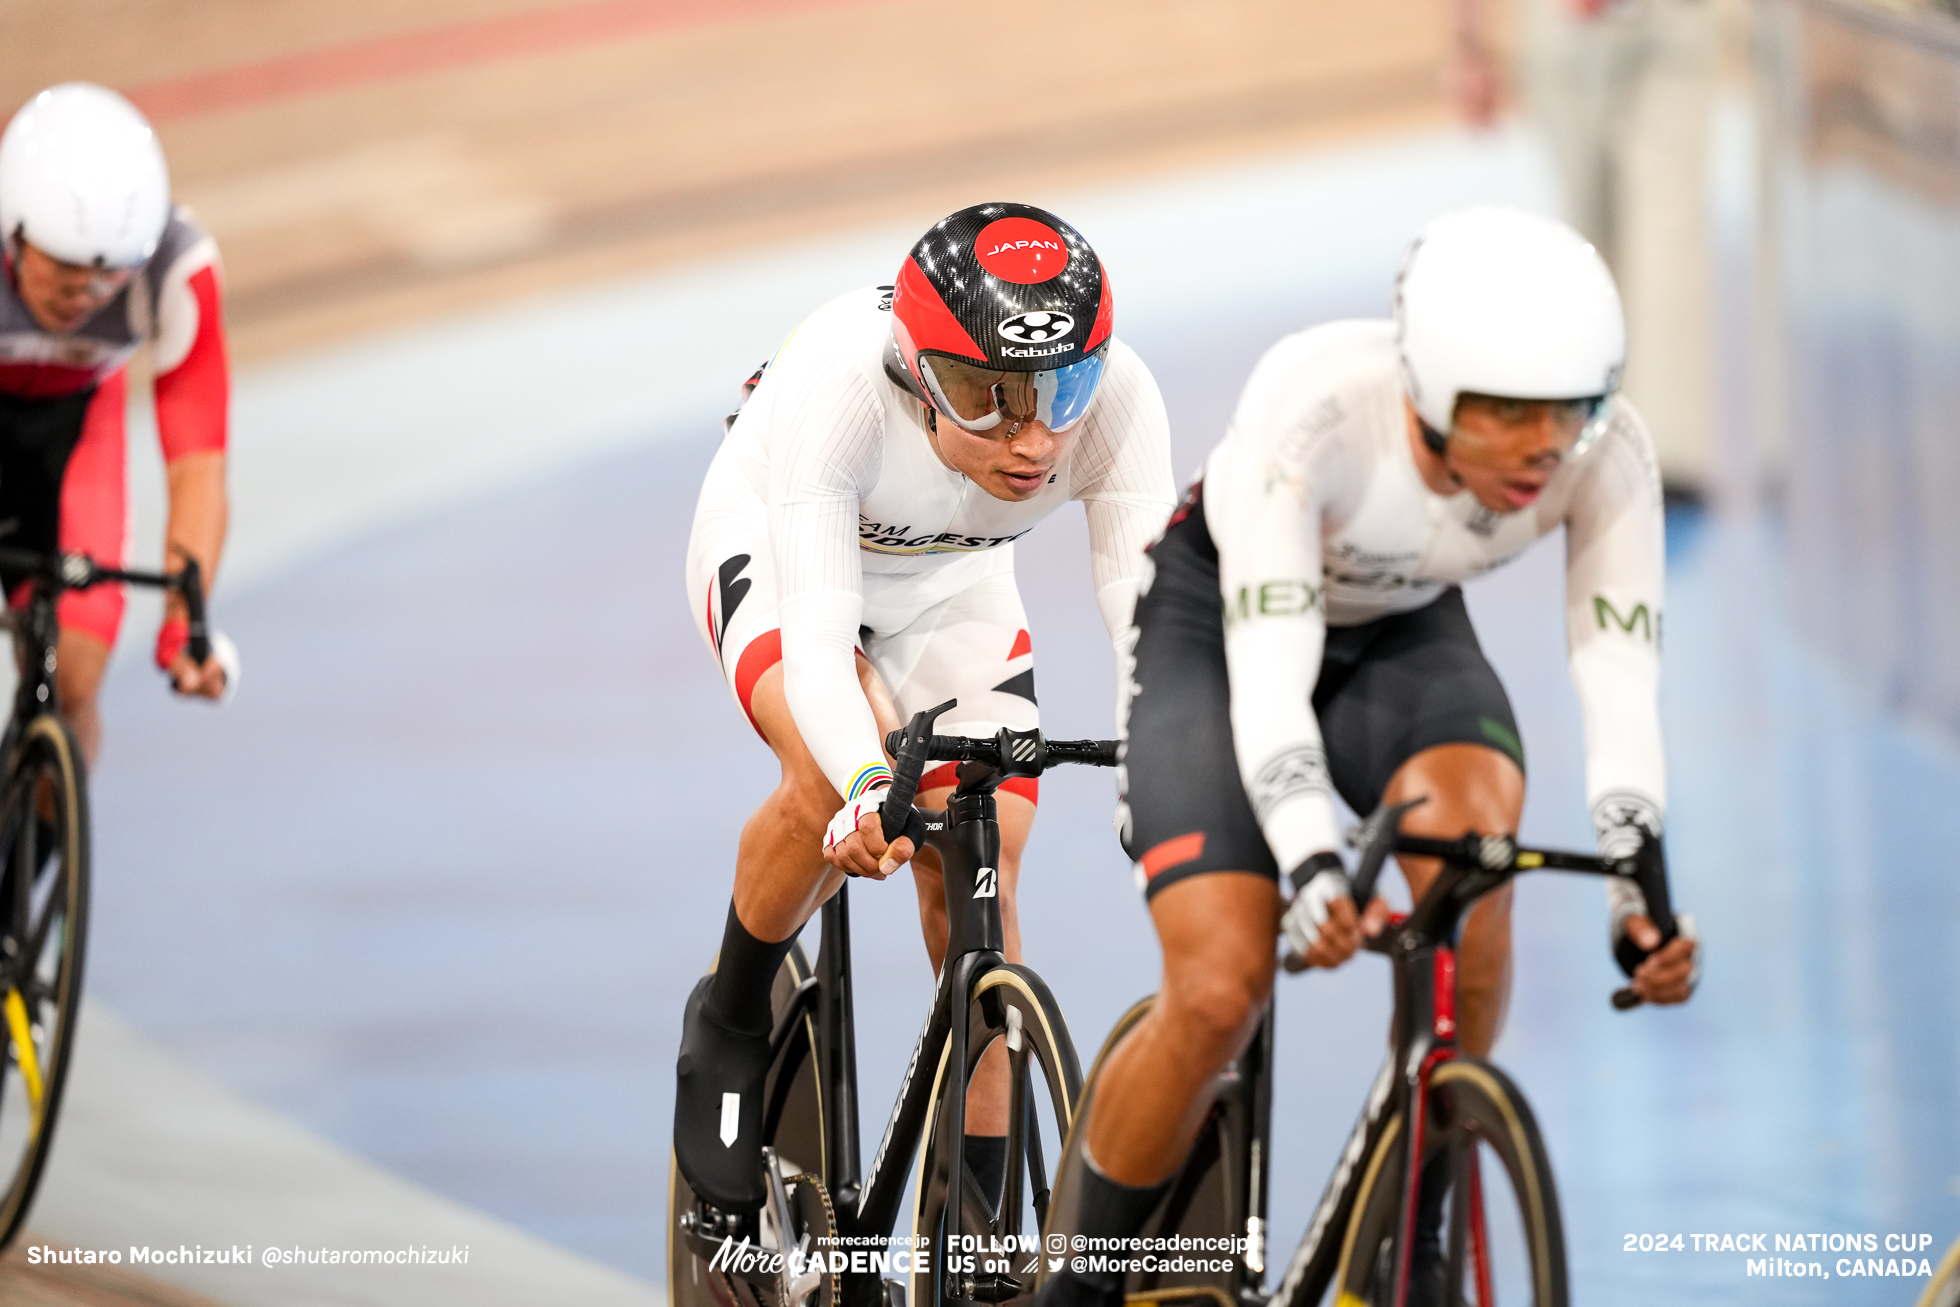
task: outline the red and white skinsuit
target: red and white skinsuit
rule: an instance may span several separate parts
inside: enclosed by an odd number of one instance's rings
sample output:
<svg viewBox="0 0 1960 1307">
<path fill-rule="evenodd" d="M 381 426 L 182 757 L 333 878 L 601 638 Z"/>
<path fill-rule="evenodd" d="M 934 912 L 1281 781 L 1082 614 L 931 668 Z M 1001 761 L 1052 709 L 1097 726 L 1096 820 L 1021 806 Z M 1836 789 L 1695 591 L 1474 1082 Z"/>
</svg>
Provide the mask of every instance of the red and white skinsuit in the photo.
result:
<svg viewBox="0 0 1960 1307">
<path fill-rule="evenodd" d="M 59 336 L 41 328 L 19 296 L 11 247 L 0 287 L 0 526 L 15 523 L 0 541 L 15 547 L 85 552 L 108 566 L 124 562 L 128 531 L 126 452 L 127 362 L 146 339 L 154 344 L 156 415 L 165 462 L 226 449 L 230 373 L 221 314 L 221 275 L 216 245 L 181 205 L 173 211 L 155 251 L 117 295 L 73 331 Z M 123 587 L 105 585 L 63 595 L 58 612 L 60 624 L 114 644 L 124 610 Z"/>
</svg>

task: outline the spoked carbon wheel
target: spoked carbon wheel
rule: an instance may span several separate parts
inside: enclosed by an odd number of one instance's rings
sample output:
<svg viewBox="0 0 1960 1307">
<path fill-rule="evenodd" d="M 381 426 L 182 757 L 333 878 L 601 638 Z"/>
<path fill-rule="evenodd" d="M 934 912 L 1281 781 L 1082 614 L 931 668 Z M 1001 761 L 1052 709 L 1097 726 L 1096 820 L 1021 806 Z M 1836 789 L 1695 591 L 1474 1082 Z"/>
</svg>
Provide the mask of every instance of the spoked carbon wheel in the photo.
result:
<svg viewBox="0 0 1960 1307">
<path fill-rule="evenodd" d="M 745 1234 L 759 1251 L 772 1255 L 783 1249 L 810 1251 L 836 1234 L 835 1212 L 819 1178 L 826 1162 L 821 1092 L 815 1057 L 816 1035 L 814 1009 L 806 1005 L 795 1019 L 766 1081 L 763 1139 L 782 1161 L 792 1228 L 785 1235 L 766 1211 L 733 1235 L 737 1244 Z M 695 1194 L 670 1157 L 670 1188 L 667 1242 L 669 1307 L 835 1307 L 839 1300 L 838 1276 L 825 1273 L 784 1276 L 757 1273 L 726 1257 L 719 1266 L 714 1260 L 722 1239 L 695 1234 L 682 1224 L 697 1206 Z M 801 985 L 813 975 L 809 959 L 798 943 L 782 963 L 771 991 L 772 1014 L 779 1029 Z"/>
<path fill-rule="evenodd" d="M 1050 1202 L 1053 1179 L 1050 1163 L 1061 1155 L 1082 1083 L 1077 1056 L 1059 1009 L 1043 980 L 1019 965 L 1001 965 L 979 978 L 969 1003 L 965 1066 L 950 1067 L 950 1039 L 936 1071 L 915 1196 L 913 1236 L 931 1254 L 912 1276 L 910 1307 L 937 1307 L 949 1298 L 990 1302 L 1020 1302 L 1032 1294 L 1040 1259 L 1039 1238 Z M 952 1137 L 947 1105 L 953 1092 L 967 1090 L 988 1049 L 997 1047 L 1007 1068 L 1008 1098 L 1004 1183 L 1000 1195 L 984 1194 L 968 1169 L 960 1230 L 947 1229 L 949 1151 L 963 1142 Z"/>
<path fill-rule="evenodd" d="M 43 713 L 28 724 L 8 774 L 0 820 L 0 971 L 0 1017 L 4 1017 L 5 1055 L 0 1078 L 0 1248 L 10 1243 L 26 1218 L 49 1154 L 70 1061 L 80 997 L 89 899 L 88 817 L 83 762 L 73 734 L 55 715 Z"/>
<path fill-rule="evenodd" d="M 1421 1232 L 1411 1250 L 1410 1307 L 1567 1307 L 1568 1291 L 1562 1231 L 1552 1174 L 1532 1112 L 1512 1083 L 1497 1069 L 1474 1059 L 1460 1058 L 1440 1064 L 1431 1074 L 1423 1153 L 1424 1183 L 1447 1182 L 1425 1257 Z M 1336 1307 L 1390 1307 L 1405 1189 L 1408 1123 L 1399 1116 L 1390 1121 L 1364 1170 L 1337 1271 Z"/>
</svg>

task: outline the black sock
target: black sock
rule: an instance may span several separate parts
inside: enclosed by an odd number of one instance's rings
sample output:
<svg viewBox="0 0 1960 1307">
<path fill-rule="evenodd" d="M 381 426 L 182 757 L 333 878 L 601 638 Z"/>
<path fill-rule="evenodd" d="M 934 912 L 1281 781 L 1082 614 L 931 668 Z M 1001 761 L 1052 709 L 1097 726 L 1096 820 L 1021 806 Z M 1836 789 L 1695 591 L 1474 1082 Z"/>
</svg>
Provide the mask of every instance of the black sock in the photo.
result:
<svg viewBox="0 0 1960 1307">
<path fill-rule="evenodd" d="M 794 945 L 795 935 L 775 944 L 756 939 L 742 924 L 731 899 L 715 976 L 705 1007 L 710 1016 L 729 1029 L 752 1032 L 769 1032 L 772 1022 L 770 995 L 777 970 Z"/>
<path fill-rule="evenodd" d="M 997 1206 L 1002 1198 L 1007 1161 L 1007 1140 L 1005 1136 L 983 1135 L 966 1135 L 964 1142 L 964 1155 L 965 1167 L 989 1202 Z"/>
<path fill-rule="evenodd" d="M 1152 1186 L 1138 1187 L 1116 1182 L 1103 1173 L 1085 1149 L 1083 1156 L 1076 1233 L 1091 1240 L 1089 1247 L 1094 1250 L 1098 1239 L 1127 1240 L 1137 1236 L 1170 1187 L 1169 1179 Z M 1106 1292 L 1121 1292 L 1121 1272 L 1089 1272 L 1081 1277 Z M 1120 1258 L 1126 1254 L 1118 1247 L 1108 1247 L 1104 1251 Z"/>
</svg>

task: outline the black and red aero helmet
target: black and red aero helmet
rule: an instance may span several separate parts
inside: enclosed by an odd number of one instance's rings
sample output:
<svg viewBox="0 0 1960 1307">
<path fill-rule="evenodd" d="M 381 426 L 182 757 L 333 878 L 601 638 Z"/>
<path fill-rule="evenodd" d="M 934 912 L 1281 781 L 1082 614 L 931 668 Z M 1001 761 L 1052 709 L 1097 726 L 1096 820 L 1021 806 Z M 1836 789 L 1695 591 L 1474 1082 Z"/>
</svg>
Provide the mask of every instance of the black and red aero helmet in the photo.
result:
<svg viewBox="0 0 1960 1307">
<path fill-rule="evenodd" d="M 1112 330 L 1113 310 L 1107 275 L 1099 258 L 1079 232 L 1051 213 L 1030 205 L 1000 202 L 972 206 L 946 217 L 917 242 L 897 275 L 892 301 L 894 346 L 904 374 L 937 411 L 970 431 L 986 431 L 1005 420 L 1040 421 L 1059 432 L 1084 416 L 1099 382 Z"/>
</svg>

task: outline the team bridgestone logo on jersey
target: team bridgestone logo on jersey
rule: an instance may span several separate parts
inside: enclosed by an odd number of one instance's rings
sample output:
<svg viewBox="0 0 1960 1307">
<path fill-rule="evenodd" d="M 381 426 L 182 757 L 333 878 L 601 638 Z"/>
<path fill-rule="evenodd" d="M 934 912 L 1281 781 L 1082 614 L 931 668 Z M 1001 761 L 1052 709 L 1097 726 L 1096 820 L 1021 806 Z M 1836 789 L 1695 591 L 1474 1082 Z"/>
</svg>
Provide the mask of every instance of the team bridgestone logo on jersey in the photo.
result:
<svg viewBox="0 0 1960 1307">
<path fill-rule="evenodd" d="M 997 333 L 1007 340 L 1020 344 L 1043 344 L 1069 335 L 1074 330 L 1075 320 L 1070 314 L 1052 311 L 1035 311 L 1018 315 L 1002 321 L 997 327 Z"/>
<path fill-rule="evenodd" d="M 1069 261 L 1069 253 L 1060 235 L 1044 223 L 1021 217 L 1008 217 L 991 222 L 975 237 L 974 254 L 984 270 L 1000 279 L 1018 284 L 1034 284 L 1049 281 L 1063 272 Z"/>
</svg>

